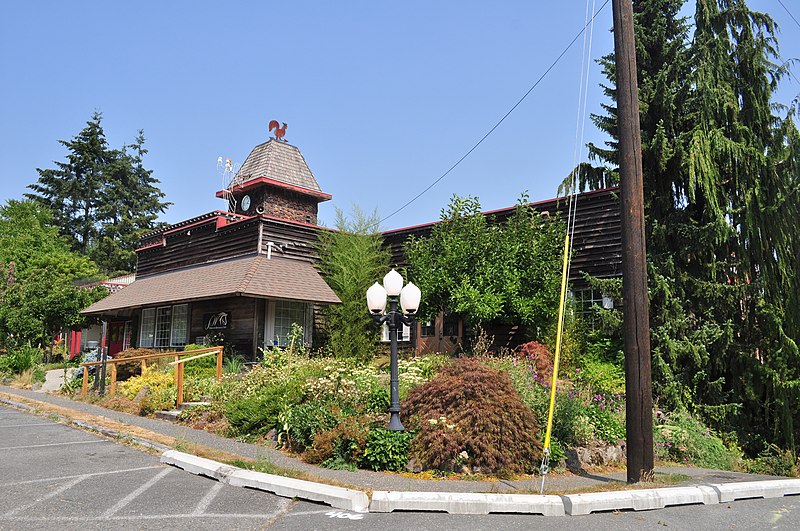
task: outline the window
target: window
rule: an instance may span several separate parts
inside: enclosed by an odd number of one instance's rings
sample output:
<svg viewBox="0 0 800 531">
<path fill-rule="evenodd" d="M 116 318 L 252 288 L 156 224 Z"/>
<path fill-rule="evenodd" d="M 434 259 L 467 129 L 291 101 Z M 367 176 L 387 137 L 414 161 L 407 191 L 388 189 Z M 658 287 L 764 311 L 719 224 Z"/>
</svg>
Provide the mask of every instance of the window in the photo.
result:
<svg viewBox="0 0 800 531">
<path fill-rule="evenodd" d="M 398 329 L 398 341 L 410 341 L 411 331 L 410 327 L 408 325 L 402 324 L 402 331 Z M 390 342 L 389 331 L 388 324 L 384 322 L 382 326 L 382 335 L 381 342 Z"/>
<path fill-rule="evenodd" d="M 274 336 L 275 344 L 279 346 L 288 346 L 291 336 L 292 324 L 295 323 L 303 329 L 303 340 L 306 344 L 310 343 L 308 317 L 308 305 L 302 302 L 276 301 L 274 309 Z"/>
<path fill-rule="evenodd" d="M 570 296 L 574 299 L 575 307 L 575 313 L 584 317 L 593 327 L 596 323 L 596 308 L 613 309 L 614 305 L 614 300 L 610 296 L 606 296 L 597 290 L 587 289 L 570 292 Z"/>
<path fill-rule="evenodd" d="M 167 306 L 156 308 L 150 308 L 142 310 L 139 347 L 158 347 L 183 346 L 187 343 L 188 331 L 188 303 L 183 305 Z"/>
<path fill-rule="evenodd" d="M 183 346 L 187 343 L 188 331 L 188 307 L 187 303 L 182 305 L 177 305 L 172 307 L 172 321 L 170 338 L 171 336 L 170 344 L 173 346 Z"/>
<path fill-rule="evenodd" d="M 458 337 L 459 335 L 459 317 L 456 315 L 446 315 L 444 319 L 443 328 L 443 336 Z"/>
<path fill-rule="evenodd" d="M 436 324 L 435 318 L 431 320 L 423 323 L 421 323 L 421 330 L 420 335 L 423 337 L 431 337 L 435 336 L 436 332 L 435 328 Z"/>
<path fill-rule="evenodd" d="M 153 347 L 154 345 L 155 308 L 152 308 L 142 310 L 139 346 L 142 347 Z"/>
</svg>

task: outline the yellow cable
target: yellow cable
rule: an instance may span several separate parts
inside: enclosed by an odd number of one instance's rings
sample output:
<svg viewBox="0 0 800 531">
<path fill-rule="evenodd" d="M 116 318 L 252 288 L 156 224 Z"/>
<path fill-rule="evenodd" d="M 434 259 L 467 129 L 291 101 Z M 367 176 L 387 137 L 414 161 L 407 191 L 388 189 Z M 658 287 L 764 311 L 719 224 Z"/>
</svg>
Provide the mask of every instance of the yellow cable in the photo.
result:
<svg viewBox="0 0 800 531">
<path fill-rule="evenodd" d="M 557 330 L 556 346 L 553 369 L 550 396 L 550 401 L 544 448 L 545 455 L 549 455 L 550 443 L 555 402 L 557 378 L 561 350 L 562 336 L 565 308 L 569 246 L 569 232 L 566 233 L 565 239 L 562 272 L 562 280 L 560 294 L 560 301 Z"/>
</svg>

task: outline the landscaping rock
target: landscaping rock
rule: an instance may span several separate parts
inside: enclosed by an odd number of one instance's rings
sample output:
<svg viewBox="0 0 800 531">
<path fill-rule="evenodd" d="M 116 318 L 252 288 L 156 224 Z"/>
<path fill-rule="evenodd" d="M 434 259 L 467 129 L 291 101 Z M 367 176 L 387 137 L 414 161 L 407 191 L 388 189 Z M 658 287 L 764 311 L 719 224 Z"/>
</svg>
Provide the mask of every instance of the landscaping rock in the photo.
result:
<svg viewBox="0 0 800 531">
<path fill-rule="evenodd" d="M 595 443 L 585 447 L 577 447 L 567 450 L 566 455 L 566 465 L 569 470 L 574 471 L 583 471 L 585 468 L 595 466 L 606 466 L 614 464 L 622 464 L 626 463 L 626 451 L 625 444 L 611 445 L 599 443 Z"/>
<path fill-rule="evenodd" d="M 140 403 L 140 402 L 146 398 L 149 393 L 149 386 L 145 385 L 141 389 L 134 398 L 134 402 Z"/>
</svg>

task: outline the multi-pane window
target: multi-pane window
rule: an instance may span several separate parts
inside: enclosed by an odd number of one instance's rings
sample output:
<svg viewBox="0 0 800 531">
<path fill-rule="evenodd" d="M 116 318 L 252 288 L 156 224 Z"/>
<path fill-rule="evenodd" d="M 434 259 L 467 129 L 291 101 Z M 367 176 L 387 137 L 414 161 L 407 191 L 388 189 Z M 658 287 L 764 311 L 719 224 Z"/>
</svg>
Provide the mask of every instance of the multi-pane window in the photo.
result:
<svg viewBox="0 0 800 531">
<path fill-rule="evenodd" d="M 286 301 L 275 301 L 274 326 L 274 336 L 275 341 L 278 346 L 288 346 L 291 338 L 292 324 L 295 323 L 303 329 L 303 339 L 307 344 L 309 339 L 308 334 L 308 307 L 307 303 Z"/>
<path fill-rule="evenodd" d="M 583 316 L 593 327 L 597 318 L 596 313 L 596 308 L 612 309 L 614 306 L 613 298 L 604 295 L 599 290 L 587 289 L 570 292 L 575 304 L 575 313 Z"/>
<path fill-rule="evenodd" d="M 423 337 L 433 337 L 436 333 L 435 329 L 436 325 L 435 319 L 425 322 L 421 323 L 420 334 Z"/>
<path fill-rule="evenodd" d="M 183 346 L 187 343 L 188 331 L 188 304 L 172 306 L 167 306 L 156 308 L 150 308 L 142 310 L 139 347 L 158 347 Z"/>
</svg>

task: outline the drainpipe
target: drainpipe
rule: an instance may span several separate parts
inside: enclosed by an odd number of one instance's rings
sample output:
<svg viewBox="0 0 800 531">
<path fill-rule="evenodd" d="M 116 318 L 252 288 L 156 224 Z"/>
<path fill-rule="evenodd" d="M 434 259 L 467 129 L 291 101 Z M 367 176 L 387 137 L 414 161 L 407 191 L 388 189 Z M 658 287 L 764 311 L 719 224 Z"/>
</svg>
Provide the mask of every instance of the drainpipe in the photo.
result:
<svg viewBox="0 0 800 531">
<path fill-rule="evenodd" d="M 272 249 L 274 245 L 274 242 L 270 241 L 268 241 L 267 244 L 267 259 L 270 260 L 271 260 L 272 253 Z"/>
</svg>

